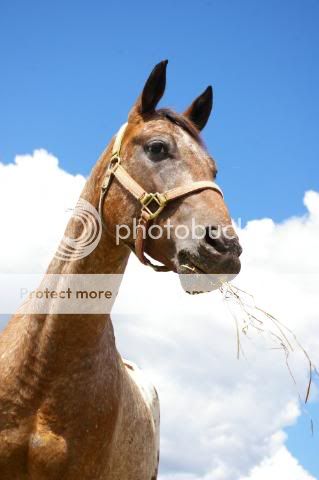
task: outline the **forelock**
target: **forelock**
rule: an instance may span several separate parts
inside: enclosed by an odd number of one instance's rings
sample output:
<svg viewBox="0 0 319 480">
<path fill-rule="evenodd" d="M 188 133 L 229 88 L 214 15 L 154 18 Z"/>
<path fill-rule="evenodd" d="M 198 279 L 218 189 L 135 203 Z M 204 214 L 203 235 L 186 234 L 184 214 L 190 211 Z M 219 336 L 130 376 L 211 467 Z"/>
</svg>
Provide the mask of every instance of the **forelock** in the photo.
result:
<svg viewBox="0 0 319 480">
<path fill-rule="evenodd" d="M 201 145 L 203 145 L 203 142 L 200 136 L 199 132 L 193 123 L 186 117 L 177 113 L 170 109 L 163 108 L 156 111 L 156 113 L 159 117 L 167 119 L 174 124 L 178 126 L 188 133 L 191 137 L 197 141 Z"/>
</svg>

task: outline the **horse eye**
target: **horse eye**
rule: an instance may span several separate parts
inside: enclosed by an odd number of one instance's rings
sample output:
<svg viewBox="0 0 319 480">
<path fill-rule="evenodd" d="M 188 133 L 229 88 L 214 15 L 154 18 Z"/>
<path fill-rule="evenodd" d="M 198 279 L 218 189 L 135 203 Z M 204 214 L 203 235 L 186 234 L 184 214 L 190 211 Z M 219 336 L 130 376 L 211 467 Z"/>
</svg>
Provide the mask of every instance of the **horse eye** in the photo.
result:
<svg viewBox="0 0 319 480">
<path fill-rule="evenodd" d="M 155 160 L 156 161 L 161 160 L 167 157 L 168 155 L 168 147 L 164 142 L 157 140 L 151 142 L 145 146 L 145 150 L 151 160 Z"/>
</svg>

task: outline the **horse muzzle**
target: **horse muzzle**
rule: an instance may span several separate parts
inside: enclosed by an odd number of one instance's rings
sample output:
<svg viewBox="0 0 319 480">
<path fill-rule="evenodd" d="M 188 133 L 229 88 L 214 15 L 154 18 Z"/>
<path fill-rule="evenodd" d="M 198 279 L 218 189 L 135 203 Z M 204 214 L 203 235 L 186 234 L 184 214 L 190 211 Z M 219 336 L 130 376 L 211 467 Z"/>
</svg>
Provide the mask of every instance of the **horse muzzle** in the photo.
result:
<svg viewBox="0 0 319 480">
<path fill-rule="evenodd" d="M 206 236 L 198 242 L 188 247 L 182 249 L 177 253 L 176 260 L 176 270 L 180 275 L 182 285 L 184 289 L 190 293 L 198 293 L 204 291 L 211 291 L 221 287 L 223 283 L 230 281 L 236 277 L 241 269 L 240 256 L 242 252 L 237 236 L 230 239 L 221 237 L 213 239 Z"/>
</svg>

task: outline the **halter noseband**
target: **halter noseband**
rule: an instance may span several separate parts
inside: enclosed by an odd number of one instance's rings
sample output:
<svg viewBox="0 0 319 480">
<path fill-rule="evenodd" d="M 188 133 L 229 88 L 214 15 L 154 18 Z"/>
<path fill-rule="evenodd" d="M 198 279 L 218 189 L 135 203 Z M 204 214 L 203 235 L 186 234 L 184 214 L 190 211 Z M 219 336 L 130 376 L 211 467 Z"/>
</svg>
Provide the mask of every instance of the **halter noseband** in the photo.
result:
<svg viewBox="0 0 319 480">
<path fill-rule="evenodd" d="M 216 191 L 223 197 L 223 193 L 219 186 L 214 182 L 210 181 L 200 181 L 194 182 L 190 185 L 186 185 L 174 188 L 163 193 L 148 193 L 131 177 L 121 164 L 121 159 L 120 154 L 123 137 L 128 123 L 124 123 L 121 127 L 116 135 L 113 146 L 111 158 L 109 163 L 101 189 L 99 203 L 99 213 L 103 226 L 106 227 L 103 218 L 103 206 L 109 189 L 114 178 L 139 201 L 142 207 L 137 227 L 137 231 L 134 248 L 129 246 L 143 264 L 150 266 L 157 271 L 168 271 L 171 269 L 164 265 L 155 265 L 144 255 L 144 246 L 149 224 L 154 219 L 160 214 L 167 204 L 173 200 L 183 197 L 191 193 L 200 191 L 206 189 L 210 189 Z"/>
</svg>

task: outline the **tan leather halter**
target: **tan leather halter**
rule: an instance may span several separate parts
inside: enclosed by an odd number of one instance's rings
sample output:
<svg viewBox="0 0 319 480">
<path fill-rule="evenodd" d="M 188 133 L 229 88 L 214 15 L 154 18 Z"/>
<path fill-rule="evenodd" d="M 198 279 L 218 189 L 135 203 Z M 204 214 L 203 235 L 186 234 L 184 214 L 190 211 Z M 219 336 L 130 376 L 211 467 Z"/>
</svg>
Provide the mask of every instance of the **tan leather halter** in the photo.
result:
<svg viewBox="0 0 319 480">
<path fill-rule="evenodd" d="M 223 193 L 219 186 L 214 182 L 210 181 L 198 181 L 188 185 L 177 187 L 162 193 L 148 193 L 131 177 L 121 164 L 121 158 L 120 154 L 123 137 L 128 123 L 122 125 L 115 138 L 112 150 L 112 155 L 106 173 L 101 189 L 99 204 L 99 214 L 103 225 L 105 226 L 103 219 L 103 207 L 105 199 L 114 177 L 127 190 L 141 203 L 141 210 L 137 228 L 135 243 L 135 248 L 129 246 L 143 264 L 150 266 L 157 271 L 168 271 L 172 269 L 164 265 L 155 265 L 144 255 L 144 248 L 145 240 L 150 222 L 158 216 L 169 202 L 185 196 L 191 193 L 197 192 L 206 189 L 210 189 L 216 191 L 223 197 Z"/>
</svg>

